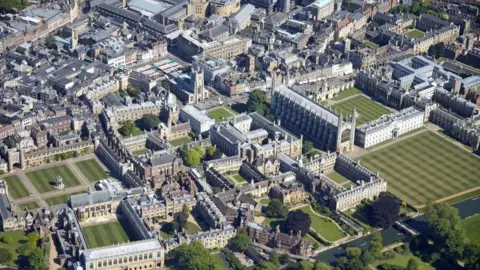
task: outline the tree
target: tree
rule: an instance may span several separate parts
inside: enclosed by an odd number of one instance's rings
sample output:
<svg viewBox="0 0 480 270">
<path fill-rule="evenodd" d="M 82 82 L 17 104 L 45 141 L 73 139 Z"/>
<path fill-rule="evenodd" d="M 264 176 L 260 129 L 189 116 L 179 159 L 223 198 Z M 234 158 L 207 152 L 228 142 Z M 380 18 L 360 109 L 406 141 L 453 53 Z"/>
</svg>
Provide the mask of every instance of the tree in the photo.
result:
<svg viewBox="0 0 480 270">
<path fill-rule="evenodd" d="M 382 193 L 378 199 L 371 205 L 370 210 L 370 215 L 373 225 L 377 227 L 386 228 L 390 227 L 393 223 L 399 219 L 400 206 L 396 199 L 392 196 L 385 195 Z"/>
<path fill-rule="evenodd" d="M 329 265 L 325 263 L 318 261 L 316 261 L 314 265 L 314 270 L 332 270 L 332 267 Z"/>
<path fill-rule="evenodd" d="M 445 48 L 445 44 L 442 42 L 439 43 L 435 45 L 436 53 L 436 57 L 438 58 L 443 56 L 444 54 Z"/>
<path fill-rule="evenodd" d="M 420 268 L 420 264 L 418 260 L 419 259 L 413 258 L 411 258 L 408 262 L 406 269 L 407 270 L 418 270 Z"/>
<path fill-rule="evenodd" d="M 356 258 L 360 258 L 360 257 L 362 253 L 360 248 L 352 247 L 348 247 L 346 250 L 346 252 L 347 258 L 351 259 Z"/>
<path fill-rule="evenodd" d="M 310 141 L 304 141 L 304 142 L 302 146 L 302 153 L 304 154 L 310 152 L 313 148 L 313 143 Z"/>
<path fill-rule="evenodd" d="M 465 265 L 465 269 L 470 270 L 476 270 L 480 269 L 480 247 L 479 245 L 471 244 L 467 244 L 464 249 L 462 259 Z"/>
<path fill-rule="evenodd" d="M 209 146 L 208 148 L 207 146 L 206 155 L 206 159 L 208 160 L 212 160 L 215 153 L 217 149 L 216 150 L 216 146 Z"/>
<path fill-rule="evenodd" d="M 194 241 L 189 244 L 183 244 L 172 250 L 172 254 L 173 268 L 180 270 L 186 269 L 207 270 L 215 270 L 216 265 L 209 250 L 205 248 L 201 242 L 197 241 Z"/>
<path fill-rule="evenodd" d="M 297 210 L 289 212 L 286 221 L 286 229 L 289 231 L 293 231 L 296 235 L 299 231 L 303 237 L 309 230 L 311 223 L 311 219 L 309 215 L 301 210 Z"/>
<path fill-rule="evenodd" d="M 368 251 L 364 251 L 360 257 L 360 258 L 363 263 L 363 264 L 368 265 L 373 262 L 375 258 L 374 257 L 371 252 L 367 250 Z"/>
<path fill-rule="evenodd" d="M 182 208 L 182 213 L 183 213 L 188 217 L 190 215 L 191 209 L 187 206 L 189 205 L 184 204 Z"/>
<path fill-rule="evenodd" d="M 300 265 L 300 269 L 303 270 L 313 270 L 314 264 L 310 262 L 305 260 L 303 260 L 298 264 Z"/>
<path fill-rule="evenodd" d="M 178 224 L 178 229 L 182 229 L 182 230 L 186 227 L 188 223 L 187 218 L 188 220 L 188 214 L 185 214 L 184 212 L 180 212 L 176 214 L 175 215 L 174 221 Z"/>
<path fill-rule="evenodd" d="M 123 121 L 122 127 L 118 130 L 121 135 L 126 136 L 135 135 L 136 131 L 137 128 L 133 122 L 129 121 L 125 121 L 124 123 Z"/>
<path fill-rule="evenodd" d="M 438 248 L 445 251 L 454 257 L 459 258 L 463 252 L 464 247 L 467 242 L 464 230 L 459 227 L 460 218 L 457 209 L 445 203 L 440 203 L 433 205 L 428 205 L 426 210 L 429 230 L 430 235 Z"/>
<path fill-rule="evenodd" d="M 0 240 L 1 242 L 6 243 L 7 243 L 7 244 L 12 242 L 12 238 L 10 236 L 4 235 L 3 235 Z"/>
<path fill-rule="evenodd" d="M 16 147 L 17 143 L 14 137 L 10 136 L 9 136 L 6 141 L 5 143 L 6 145 L 9 149 L 14 148 Z"/>
<path fill-rule="evenodd" d="M 252 242 L 250 238 L 247 234 L 243 233 L 237 233 L 237 234 L 232 240 L 232 244 L 237 250 L 241 251 L 245 251 L 252 247 Z"/>
<path fill-rule="evenodd" d="M 45 257 L 42 249 L 38 247 L 37 247 L 33 249 L 28 253 L 28 264 L 29 268 L 27 269 L 36 270 L 43 270 L 45 267 Z"/>
<path fill-rule="evenodd" d="M 288 208 L 284 206 L 282 202 L 280 200 L 276 199 L 271 199 L 266 209 L 265 214 L 267 217 L 272 218 L 286 218 L 288 213 Z"/>
<path fill-rule="evenodd" d="M 184 160 L 187 166 L 199 166 L 202 158 L 200 154 L 194 149 L 196 148 L 189 148 L 185 156 Z"/>
<path fill-rule="evenodd" d="M 259 265 L 255 266 L 254 270 L 278 270 L 278 267 L 274 264 L 272 262 L 266 261 L 262 261 Z"/>
<path fill-rule="evenodd" d="M 290 255 L 288 253 L 284 253 L 280 255 L 279 258 L 281 265 L 283 265 L 288 264 L 291 260 Z"/>
<path fill-rule="evenodd" d="M 4 248 L 0 248 L 0 263 L 4 263 L 9 262 L 13 259 L 13 255 L 12 254 L 8 249 Z"/>
<path fill-rule="evenodd" d="M 373 257 L 378 259 L 381 258 L 381 252 L 383 249 L 383 242 L 382 244 L 383 239 L 381 233 L 377 231 L 376 230 L 373 234 L 372 232 L 372 238 L 370 242 L 370 246 L 368 250 L 372 255 Z"/>
<path fill-rule="evenodd" d="M 45 45 L 47 48 L 56 50 L 57 48 L 57 46 L 55 38 L 54 39 L 53 35 L 49 35 L 45 40 Z"/>
<path fill-rule="evenodd" d="M 158 116 L 150 114 L 145 114 L 141 119 L 137 120 L 138 122 L 138 127 L 142 130 L 152 130 L 157 128 L 160 123 Z"/>
<path fill-rule="evenodd" d="M 276 251 L 275 250 L 271 250 L 273 251 L 270 254 L 270 260 L 278 269 L 280 266 L 280 262 L 279 257 Z"/>
<path fill-rule="evenodd" d="M 428 50 L 428 55 L 433 56 L 431 57 L 435 57 L 437 55 L 437 51 L 435 45 L 431 45 Z"/>
<path fill-rule="evenodd" d="M 37 245 L 39 238 L 39 234 L 35 232 L 32 232 L 28 233 L 26 237 L 27 237 L 27 243 L 30 248 L 34 248 L 38 246 Z"/>
<path fill-rule="evenodd" d="M 264 115 L 265 109 L 266 96 L 264 91 L 260 90 L 256 90 L 252 91 L 246 104 L 246 108 L 247 112 L 256 112 L 262 115 Z"/>
<path fill-rule="evenodd" d="M 25 256 L 27 255 L 30 250 L 29 246 L 24 244 L 22 245 L 21 245 L 15 249 L 15 251 L 18 255 Z"/>
</svg>

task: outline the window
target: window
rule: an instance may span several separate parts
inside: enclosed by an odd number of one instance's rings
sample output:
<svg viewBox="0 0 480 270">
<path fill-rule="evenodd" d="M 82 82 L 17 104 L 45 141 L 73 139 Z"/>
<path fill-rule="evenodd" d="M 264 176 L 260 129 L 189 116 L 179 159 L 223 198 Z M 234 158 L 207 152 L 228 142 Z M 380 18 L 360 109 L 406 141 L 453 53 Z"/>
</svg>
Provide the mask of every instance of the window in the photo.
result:
<svg viewBox="0 0 480 270">
<path fill-rule="evenodd" d="M 112 264 L 112 260 L 109 260 L 108 263 L 109 266 L 113 265 Z"/>
<path fill-rule="evenodd" d="M 102 262 L 98 262 L 98 266 L 97 264 L 98 267 L 102 267 Z"/>
<path fill-rule="evenodd" d="M 149 259 L 152 259 L 153 255 L 151 252 L 149 255 Z"/>
<path fill-rule="evenodd" d="M 93 269 L 94 267 L 94 263 L 90 263 L 90 267 L 89 268 Z"/>
</svg>

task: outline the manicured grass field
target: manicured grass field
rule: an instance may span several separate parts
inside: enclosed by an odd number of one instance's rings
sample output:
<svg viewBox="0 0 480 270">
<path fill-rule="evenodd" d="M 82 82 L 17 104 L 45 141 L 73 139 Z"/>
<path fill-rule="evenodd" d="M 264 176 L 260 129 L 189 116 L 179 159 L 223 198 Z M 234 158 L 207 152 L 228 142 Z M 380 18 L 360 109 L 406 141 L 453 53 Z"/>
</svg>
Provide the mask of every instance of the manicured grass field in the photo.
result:
<svg viewBox="0 0 480 270">
<path fill-rule="evenodd" d="M 21 204 L 19 205 L 19 209 L 23 210 L 27 208 L 28 209 L 34 209 L 39 208 L 39 206 L 37 202 L 31 202 L 29 203 Z"/>
<path fill-rule="evenodd" d="M 270 200 L 271 199 L 265 198 L 264 198 L 260 200 L 260 203 L 267 205 L 269 204 Z"/>
<path fill-rule="evenodd" d="M 410 259 L 415 257 L 415 256 L 411 254 L 407 255 L 401 254 L 396 253 L 396 254 L 395 258 L 388 260 L 378 260 L 371 264 L 376 270 L 379 265 L 387 263 L 403 267 L 406 267 Z M 434 270 L 435 268 L 423 262 L 417 257 L 417 258 L 421 263 L 419 270 Z"/>
<path fill-rule="evenodd" d="M 214 260 L 215 264 L 215 270 L 228 270 L 229 268 L 225 264 L 222 259 L 221 259 L 219 254 L 212 254 L 212 259 Z"/>
<path fill-rule="evenodd" d="M 231 177 L 234 179 L 239 183 L 246 182 L 246 181 L 241 175 L 237 174 L 236 174 Z"/>
<path fill-rule="evenodd" d="M 187 234 L 194 234 L 199 232 L 200 230 L 200 228 L 195 224 L 187 221 L 187 223 L 186 230 Z"/>
<path fill-rule="evenodd" d="M 223 107 L 221 107 L 208 111 L 208 115 L 215 119 L 215 121 L 216 123 L 221 122 L 231 117 L 232 116 L 236 115 L 236 111 L 235 113 L 234 111 L 222 106 Z"/>
<path fill-rule="evenodd" d="M 341 100 L 347 97 L 357 94 L 361 92 L 360 90 L 354 87 L 347 89 L 338 93 L 332 100 Z"/>
<path fill-rule="evenodd" d="M 335 104 L 332 109 L 336 109 L 338 113 L 342 112 L 344 116 L 348 115 L 350 116 L 354 107 L 357 109 L 358 117 L 356 121 L 356 125 L 359 126 L 365 123 L 378 119 L 382 115 L 391 113 L 390 110 L 375 102 L 364 96 L 358 96 L 342 102 Z"/>
<path fill-rule="evenodd" d="M 69 197 L 76 194 L 84 193 L 87 191 L 80 191 L 76 192 L 62 195 L 59 196 L 46 199 L 45 200 L 45 201 L 49 206 L 63 204 L 68 202 Z"/>
<path fill-rule="evenodd" d="M 182 138 L 181 138 L 169 141 L 169 142 L 172 146 L 173 147 L 180 146 L 187 143 L 191 142 L 191 141 L 190 137 L 184 137 Z"/>
<path fill-rule="evenodd" d="M 57 176 L 60 175 L 63 179 L 63 184 L 67 187 L 72 187 L 78 185 L 79 183 L 78 179 L 74 176 L 70 169 L 65 165 L 61 165 L 63 166 L 58 166 L 46 169 L 25 173 L 35 187 L 40 193 L 43 193 L 55 190 L 54 185 L 55 185 Z"/>
<path fill-rule="evenodd" d="M 29 192 L 28 191 L 18 177 L 14 175 L 3 178 L 8 186 L 8 191 L 9 195 L 13 197 L 13 199 L 17 199 L 29 196 Z"/>
<path fill-rule="evenodd" d="M 414 29 L 410 31 L 405 33 L 405 36 L 411 38 L 419 38 L 424 36 L 424 32 L 421 31 L 416 29 Z"/>
<path fill-rule="evenodd" d="M 465 219 L 460 222 L 461 227 L 465 230 L 466 234 L 472 244 L 480 245 L 480 215 L 476 215 Z"/>
<path fill-rule="evenodd" d="M 311 228 L 319 235 L 326 240 L 332 242 L 343 238 L 346 236 L 333 221 L 322 217 L 318 215 L 311 210 L 310 206 L 306 206 L 299 209 L 301 210 L 309 215 L 311 219 Z"/>
<path fill-rule="evenodd" d="M 144 149 L 138 150 L 133 152 L 132 154 L 136 156 L 136 155 L 140 155 L 144 154 L 149 150 L 146 148 Z"/>
<path fill-rule="evenodd" d="M 12 238 L 12 242 L 10 243 L 4 243 L 0 242 L 0 248 L 4 248 L 8 250 L 9 250 L 12 255 L 12 261 L 6 262 L 7 263 L 2 263 L 2 265 L 9 265 L 13 266 L 18 257 L 18 255 L 15 250 L 25 242 L 27 241 L 27 239 L 25 235 L 25 232 L 21 230 L 17 231 L 5 232 L 1 234 Z"/>
<path fill-rule="evenodd" d="M 331 179 L 337 183 L 341 185 L 346 182 L 353 182 L 351 181 L 347 178 L 339 173 L 335 171 L 334 171 L 328 174 L 327 173 L 327 177 Z"/>
<path fill-rule="evenodd" d="M 117 221 L 114 222 L 97 225 L 85 227 L 82 228 L 87 244 L 88 248 L 94 248 L 112 245 L 115 244 L 128 242 L 129 238 L 127 234 L 121 224 Z"/>
<path fill-rule="evenodd" d="M 104 168 L 94 159 L 90 159 L 88 160 L 82 161 L 75 163 L 75 164 L 90 182 L 96 182 L 100 180 L 106 179 L 108 177 L 106 172 Z"/>
<path fill-rule="evenodd" d="M 480 168 L 480 159 L 456 146 L 450 142 L 431 132 L 422 133 L 368 154 L 360 159 L 362 164 L 375 172 L 379 171 L 381 176 L 388 181 L 388 190 L 402 199 L 413 205 L 419 206 L 457 193 L 480 185 L 480 177 L 478 177 L 478 168 Z"/>
</svg>

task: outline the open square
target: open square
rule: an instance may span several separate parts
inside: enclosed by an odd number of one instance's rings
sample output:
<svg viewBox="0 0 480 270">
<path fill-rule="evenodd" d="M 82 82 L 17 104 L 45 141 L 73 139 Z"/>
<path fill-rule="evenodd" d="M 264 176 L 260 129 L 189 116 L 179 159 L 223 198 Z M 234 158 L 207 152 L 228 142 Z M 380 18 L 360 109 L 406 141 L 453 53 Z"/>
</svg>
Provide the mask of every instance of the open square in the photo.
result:
<svg viewBox="0 0 480 270">
<path fill-rule="evenodd" d="M 400 198 L 413 205 L 419 207 L 429 202 L 438 200 L 475 187 L 480 186 L 480 177 L 478 177 L 478 168 L 480 168 L 480 159 L 439 136 L 431 132 L 424 132 L 413 137 L 400 141 L 389 146 L 373 152 L 360 158 L 361 164 L 375 172 L 379 171 L 381 176 L 388 181 L 388 190 Z"/>
<path fill-rule="evenodd" d="M 216 123 L 221 122 L 237 114 L 233 111 L 223 106 L 209 111 L 208 110 L 208 115 L 215 119 L 215 121 Z"/>
<path fill-rule="evenodd" d="M 86 160 L 84 161 L 80 161 L 76 163 L 75 164 L 90 182 L 96 182 L 100 180 L 106 179 L 108 177 L 106 172 L 104 168 L 93 158 L 93 159 Z"/>
<path fill-rule="evenodd" d="M 65 165 L 60 165 L 62 166 L 58 166 L 40 170 L 26 173 L 27 176 L 38 191 L 38 192 L 43 193 L 56 190 L 54 186 L 56 182 L 57 176 L 61 176 L 63 179 L 63 183 L 66 188 L 75 186 L 79 185 L 79 181 L 73 174 L 69 168 Z"/>
<path fill-rule="evenodd" d="M 424 32 L 421 31 L 416 29 L 414 29 L 405 33 L 405 36 L 409 38 L 419 38 L 424 36 Z"/>
<path fill-rule="evenodd" d="M 13 199 L 17 199 L 29 196 L 29 192 L 28 191 L 18 177 L 14 175 L 3 178 L 7 185 L 9 195 L 13 197 Z"/>
<path fill-rule="evenodd" d="M 359 126 L 363 124 L 377 119 L 385 114 L 390 114 L 391 112 L 389 109 L 377 103 L 362 95 L 360 96 L 354 97 L 345 101 L 335 104 L 332 109 L 336 109 L 338 113 L 342 113 L 344 116 L 348 115 L 350 116 L 354 107 L 356 108 L 358 115 L 356 122 L 356 126 Z"/>
<path fill-rule="evenodd" d="M 94 248 L 112 245 L 114 244 L 125 243 L 130 240 L 127 234 L 122 226 L 117 220 L 113 222 L 107 223 L 85 227 L 81 227 L 86 240 L 88 248 Z"/>
</svg>

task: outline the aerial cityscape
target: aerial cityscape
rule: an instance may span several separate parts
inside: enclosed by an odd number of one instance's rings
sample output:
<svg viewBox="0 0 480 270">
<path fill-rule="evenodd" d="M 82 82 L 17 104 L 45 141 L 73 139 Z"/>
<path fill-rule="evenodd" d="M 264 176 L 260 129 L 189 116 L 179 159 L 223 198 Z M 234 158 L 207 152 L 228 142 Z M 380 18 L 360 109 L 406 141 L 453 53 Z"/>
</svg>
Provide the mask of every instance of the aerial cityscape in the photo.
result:
<svg viewBox="0 0 480 270">
<path fill-rule="evenodd" d="M 480 270 L 480 0 L 40 0 L 0 0 L 0 269 L 48 270 L 147 270 L 154 269 L 195 270 Z"/>
</svg>

